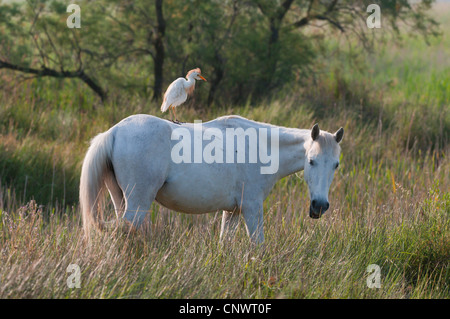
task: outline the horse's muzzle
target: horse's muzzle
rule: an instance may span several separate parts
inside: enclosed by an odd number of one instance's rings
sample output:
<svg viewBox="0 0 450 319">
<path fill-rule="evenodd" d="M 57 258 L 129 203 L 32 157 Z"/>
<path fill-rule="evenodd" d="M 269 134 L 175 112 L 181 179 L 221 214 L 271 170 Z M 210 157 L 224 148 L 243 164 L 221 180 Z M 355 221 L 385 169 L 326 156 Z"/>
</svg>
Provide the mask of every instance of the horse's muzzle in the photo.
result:
<svg viewBox="0 0 450 319">
<path fill-rule="evenodd" d="M 311 203 L 309 211 L 309 216 L 314 219 L 317 219 L 321 217 L 329 207 L 329 205 L 328 201 L 323 201 L 312 200 Z"/>
<path fill-rule="evenodd" d="M 309 212 L 309 216 L 314 219 L 317 219 L 321 217 L 321 215 L 319 212 L 318 214 L 313 210 L 311 206 L 310 207 Z"/>
</svg>

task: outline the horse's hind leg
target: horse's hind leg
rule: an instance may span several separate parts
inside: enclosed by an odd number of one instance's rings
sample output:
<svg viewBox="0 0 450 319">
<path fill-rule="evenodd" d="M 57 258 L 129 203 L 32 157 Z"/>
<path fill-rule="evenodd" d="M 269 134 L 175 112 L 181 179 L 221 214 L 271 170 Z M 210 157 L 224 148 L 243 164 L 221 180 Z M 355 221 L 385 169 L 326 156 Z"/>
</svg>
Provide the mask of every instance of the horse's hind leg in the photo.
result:
<svg viewBox="0 0 450 319">
<path fill-rule="evenodd" d="M 155 123 L 154 126 L 145 126 L 131 127 L 122 131 L 118 129 L 115 134 L 114 149 L 111 159 L 118 184 L 123 191 L 125 203 L 125 211 L 122 219 L 135 227 L 141 226 L 150 209 L 152 203 L 155 198 L 157 193 L 166 180 L 170 161 L 171 147 L 170 140 L 164 137 L 170 137 L 170 128 L 166 125 Z"/>
<path fill-rule="evenodd" d="M 150 210 L 151 205 L 156 196 L 157 192 L 162 185 L 162 184 L 157 187 L 150 185 L 144 185 L 136 184 L 132 186 L 130 184 L 125 191 L 125 204 L 126 202 L 125 213 L 122 218 L 138 229 L 143 223 L 147 215 Z"/>
<path fill-rule="evenodd" d="M 121 216 L 125 208 L 125 203 L 124 199 L 123 192 L 119 186 L 113 173 L 110 173 L 105 179 L 105 183 L 107 187 L 114 205 L 116 216 L 118 220 Z"/>
<path fill-rule="evenodd" d="M 124 193 L 125 207 L 125 212 L 122 218 L 136 228 L 140 227 L 143 223 L 150 209 L 151 205 L 155 198 L 158 191 L 162 186 L 164 182 L 164 176 L 155 169 L 152 169 L 146 166 L 146 169 L 138 170 L 133 170 L 126 172 L 121 172 L 117 174 L 117 179 Z"/>
</svg>

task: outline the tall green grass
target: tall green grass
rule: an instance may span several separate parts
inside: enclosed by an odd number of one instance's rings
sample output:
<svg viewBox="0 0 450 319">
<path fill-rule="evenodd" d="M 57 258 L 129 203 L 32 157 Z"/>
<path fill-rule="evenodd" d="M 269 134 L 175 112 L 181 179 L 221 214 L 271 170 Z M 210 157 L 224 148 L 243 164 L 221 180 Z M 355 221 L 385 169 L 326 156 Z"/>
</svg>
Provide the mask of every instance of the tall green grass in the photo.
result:
<svg viewBox="0 0 450 319">
<path fill-rule="evenodd" d="M 264 247 L 252 247 L 241 225 L 235 239 L 221 245 L 218 240 L 221 218 L 220 214 L 194 216 L 178 214 L 156 205 L 151 234 L 127 234 L 111 231 L 98 234 L 89 245 L 84 241 L 80 218 L 76 211 L 42 208 L 32 202 L 11 212 L 1 210 L 0 243 L 2 250 L 0 269 L 0 297 L 79 298 L 448 298 L 450 279 L 449 264 L 450 226 L 449 222 L 450 196 L 437 182 L 417 181 L 427 183 L 427 187 L 417 189 L 414 194 L 397 183 L 395 187 L 388 182 L 384 186 L 387 190 L 373 185 L 363 192 L 358 186 L 366 183 L 368 176 L 361 172 L 351 178 L 349 173 L 338 176 L 331 198 L 332 211 L 320 220 L 311 220 L 306 213 L 307 194 L 305 184 L 296 177 L 288 177 L 279 184 L 266 202 L 265 227 L 266 241 Z M 381 289 L 367 288 L 367 267 L 370 263 L 381 266 Z M 71 263 L 81 267 L 81 289 L 69 289 L 66 283 L 70 274 L 65 271 Z M 372 178 L 381 178 L 384 172 L 372 173 Z M 442 172 L 435 176 L 445 180 Z M 377 200 L 383 192 L 385 199 Z"/>
</svg>

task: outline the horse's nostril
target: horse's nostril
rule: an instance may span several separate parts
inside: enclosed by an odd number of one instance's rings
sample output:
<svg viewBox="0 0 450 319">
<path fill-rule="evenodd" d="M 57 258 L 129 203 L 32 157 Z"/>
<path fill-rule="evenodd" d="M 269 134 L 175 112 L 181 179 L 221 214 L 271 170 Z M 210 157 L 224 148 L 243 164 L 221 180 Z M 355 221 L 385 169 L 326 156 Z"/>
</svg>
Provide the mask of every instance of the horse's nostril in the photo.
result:
<svg viewBox="0 0 450 319">
<path fill-rule="evenodd" d="M 312 200 L 311 202 L 311 206 L 315 211 L 319 212 L 319 211 L 323 213 L 329 208 L 329 203 L 328 201 L 316 200 Z"/>
</svg>

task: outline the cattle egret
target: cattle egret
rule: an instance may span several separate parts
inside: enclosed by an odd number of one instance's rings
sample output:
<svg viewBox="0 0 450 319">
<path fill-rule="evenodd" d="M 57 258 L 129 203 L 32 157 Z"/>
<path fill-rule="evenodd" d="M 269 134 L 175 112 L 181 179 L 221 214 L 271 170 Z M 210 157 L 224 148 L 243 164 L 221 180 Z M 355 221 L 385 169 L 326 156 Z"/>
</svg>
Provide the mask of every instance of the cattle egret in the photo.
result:
<svg viewBox="0 0 450 319">
<path fill-rule="evenodd" d="M 177 119 L 175 111 L 176 107 L 185 102 L 188 96 L 193 93 L 195 86 L 195 80 L 200 80 L 207 81 L 201 74 L 200 68 L 195 69 L 191 70 L 186 74 L 186 79 L 181 77 L 172 82 L 169 86 L 164 95 L 163 102 L 161 106 L 161 111 L 164 112 L 170 109 L 171 111 L 171 119 L 172 117 L 172 113 L 175 118 L 175 122 L 172 118 L 173 123 L 180 123 Z"/>
</svg>

